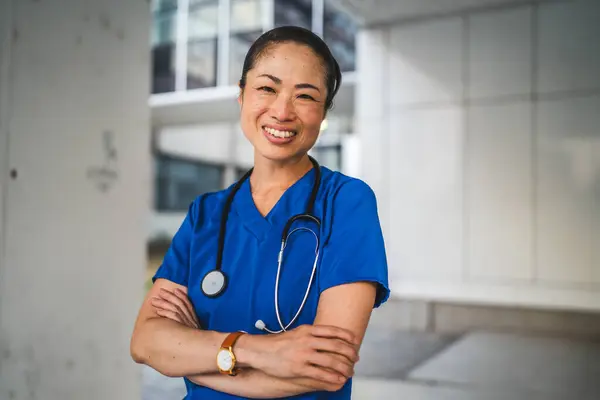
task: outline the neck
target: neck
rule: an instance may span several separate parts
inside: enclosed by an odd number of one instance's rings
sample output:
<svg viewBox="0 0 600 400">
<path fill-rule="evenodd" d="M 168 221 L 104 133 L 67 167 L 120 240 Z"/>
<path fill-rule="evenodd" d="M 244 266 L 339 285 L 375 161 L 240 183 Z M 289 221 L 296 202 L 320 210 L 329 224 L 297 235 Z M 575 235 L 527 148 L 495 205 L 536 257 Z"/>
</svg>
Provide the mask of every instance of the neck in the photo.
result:
<svg viewBox="0 0 600 400">
<path fill-rule="evenodd" d="M 269 192 L 273 190 L 285 190 L 291 186 L 314 166 L 307 155 L 289 160 L 284 162 L 274 162 L 255 153 L 255 158 L 254 169 L 250 178 L 253 193 L 260 192 Z"/>
</svg>

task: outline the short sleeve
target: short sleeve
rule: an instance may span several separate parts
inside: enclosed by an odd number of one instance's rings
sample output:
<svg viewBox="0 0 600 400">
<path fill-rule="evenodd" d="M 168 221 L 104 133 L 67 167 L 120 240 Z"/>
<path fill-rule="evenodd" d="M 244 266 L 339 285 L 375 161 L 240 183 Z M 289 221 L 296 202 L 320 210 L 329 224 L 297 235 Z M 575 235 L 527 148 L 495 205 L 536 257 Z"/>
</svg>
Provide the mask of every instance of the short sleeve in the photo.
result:
<svg viewBox="0 0 600 400">
<path fill-rule="evenodd" d="M 358 179 L 353 179 L 343 184 L 338 191 L 333 201 L 330 233 L 324 248 L 319 275 L 319 288 L 321 292 L 333 286 L 362 281 L 373 282 L 377 284 L 377 293 L 374 307 L 378 307 L 388 299 L 389 295 L 388 270 L 386 253 L 383 235 L 378 214 L 376 197 L 371 188 L 364 182 Z"/>
<path fill-rule="evenodd" d="M 190 206 L 183 222 L 174 236 L 161 265 L 152 279 L 153 283 L 158 279 L 165 279 L 186 287 L 188 286 L 189 274 L 190 252 L 190 248 L 195 218 L 195 210 L 197 202 L 195 201 Z"/>
</svg>

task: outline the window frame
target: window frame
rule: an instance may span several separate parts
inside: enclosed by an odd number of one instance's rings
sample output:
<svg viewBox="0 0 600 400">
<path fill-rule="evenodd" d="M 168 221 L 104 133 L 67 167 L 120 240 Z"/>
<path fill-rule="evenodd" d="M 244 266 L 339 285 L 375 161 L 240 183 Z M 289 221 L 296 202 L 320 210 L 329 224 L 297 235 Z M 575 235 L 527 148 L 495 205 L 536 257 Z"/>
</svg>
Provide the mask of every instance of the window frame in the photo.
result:
<svg viewBox="0 0 600 400">
<path fill-rule="evenodd" d="M 153 158 L 154 167 L 153 176 L 154 187 L 153 194 L 153 208 L 156 212 L 163 213 L 184 212 L 188 211 L 186 206 L 185 209 L 177 207 L 167 206 L 161 203 L 159 194 L 161 190 L 166 190 L 166 187 L 161 188 L 161 179 L 159 167 L 159 162 L 166 160 L 170 161 L 187 163 L 195 166 L 216 168 L 220 169 L 220 178 L 219 187 L 214 190 L 220 191 L 224 189 L 225 185 L 228 165 L 226 163 L 222 163 L 209 160 L 201 159 L 168 153 L 159 151 L 154 151 Z M 202 195 L 203 193 L 198 192 L 196 196 Z M 191 198 L 189 204 L 194 200 Z"/>
</svg>

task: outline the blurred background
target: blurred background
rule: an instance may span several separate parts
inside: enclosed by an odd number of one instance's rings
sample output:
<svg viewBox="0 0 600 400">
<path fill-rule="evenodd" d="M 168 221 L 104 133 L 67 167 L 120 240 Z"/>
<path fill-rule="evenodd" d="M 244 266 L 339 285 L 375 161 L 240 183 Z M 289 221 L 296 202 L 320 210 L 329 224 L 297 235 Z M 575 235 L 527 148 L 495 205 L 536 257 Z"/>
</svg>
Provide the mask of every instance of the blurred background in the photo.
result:
<svg viewBox="0 0 600 400">
<path fill-rule="evenodd" d="M 355 399 L 600 399 L 600 17 L 599 0 L 0 0 L 0 399 L 181 399 L 185 393 L 181 380 L 170 379 L 134 364 L 129 355 L 129 340 L 137 312 L 151 279 L 191 201 L 198 195 L 227 187 L 252 165 L 252 150 L 240 131 L 236 98 L 244 55 L 255 38 L 272 27 L 292 24 L 312 29 L 328 43 L 344 72 L 342 86 L 312 154 L 325 166 L 365 180 L 376 192 L 387 248 L 392 298 L 374 312 L 356 370 Z"/>
</svg>

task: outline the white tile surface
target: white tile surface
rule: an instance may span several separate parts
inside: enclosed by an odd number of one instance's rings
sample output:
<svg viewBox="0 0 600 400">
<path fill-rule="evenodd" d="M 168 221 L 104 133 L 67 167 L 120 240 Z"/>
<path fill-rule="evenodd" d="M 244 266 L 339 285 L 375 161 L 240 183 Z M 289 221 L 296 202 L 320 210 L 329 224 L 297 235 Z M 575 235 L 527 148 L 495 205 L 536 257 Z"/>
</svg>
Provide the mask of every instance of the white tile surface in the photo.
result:
<svg viewBox="0 0 600 400">
<path fill-rule="evenodd" d="M 595 218 L 597 220 L 598 209 L 595 197 L 600 167 L 597 154 L 600 137 L 600 96 L 596 96 L 539 103 L 538 142 L 538 154 L 537 223 L 538 272 L 541 279 L 569 282 L 589 283 L 593 275 L 592 270 L 593 244 L 594 236 L 598 238 L 598 232 L 593 232 Z"/>
<path fill-rule="evenodd" d="M 388 46 L 387 39 L 389 35 L 388 29 L 382 28 L 377 29 L 365 29 L 358 32 L 356 40 L 357 52 L 356 50 L 357 60 L 356 61 L 357 75 L 361 78 L 357 79 L 356 86 L 355 109 L 357 118 L 363 118 L 380 117 L 386 113 L 387 98 L 385 98 L 388 88 L 389 83 L 385 76 L 386 64 L 388 57 Z"/>
<path fill-rule="evenodd" d="M 503 334 L 475 333 L 470 334 L 411 373 L 410 377 L 414 379 L 438 381 L 442 384 L 469 385 L 489 390 L 514 390 L 522 393 L 533 392 L 543 396 L 556 396 L 556 398 L 593 400 L 600 398 L 600 345 L 564 340 Z M 520 395 L 521 399 L 530 398 Z"/>
<path fill-rule="evenodd" d="M 479 14 L 474 14 L 469 17 L 469 96 L 475 98 L 517 94 L 528 94 L 531 90 L 531 59 L 532 55 L 531 46 L 531 7 L 521 7 L 516 9 L 500 10 Z"/>
<path fill-rule="evenodd" d="M 403 104 L 460 101 L 463 91 L 462 70 L 463 40 L 463 22 L 460 17 L 432 21 L 424 23 L 394 26 L 391 30 L 389 51 L 390 89 L 390 104 L 394 106 Z"/>
<path fill-rule="evenodd" d="M 600 2 L 596 0 L 576 0 L 578 1 L 560 2 L 540 5 L 539 16 L 539 73 L 538 88 L 541 93 L 561 90 L 600 88 L 600 23 Z"/>
<path fill-rule="evenodd" d="M 471 107 L 468 112 L 467 164 L 466 187 L 468 210 L 468 238 L 469 276 L 476 277 L 516 279 L 526 279 L 532 276 L 532 154 L 531 107 L 529 103 L 515 103 L 506 105 Z"/>
<path fill-rule="evenodd" d="M 462 266 L 462 130 L 462 111 L 458 108 L 415 110 L 398 113 L 391 119 L 390 142 L 390 209 L 392 240 L 389 244 L 390 255 L 395 265 L 400 265 L 402 276 L 413 278 L 457 279 L 461 276 Z"/>
</svg>

